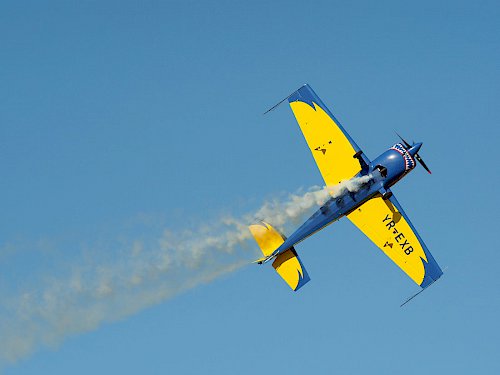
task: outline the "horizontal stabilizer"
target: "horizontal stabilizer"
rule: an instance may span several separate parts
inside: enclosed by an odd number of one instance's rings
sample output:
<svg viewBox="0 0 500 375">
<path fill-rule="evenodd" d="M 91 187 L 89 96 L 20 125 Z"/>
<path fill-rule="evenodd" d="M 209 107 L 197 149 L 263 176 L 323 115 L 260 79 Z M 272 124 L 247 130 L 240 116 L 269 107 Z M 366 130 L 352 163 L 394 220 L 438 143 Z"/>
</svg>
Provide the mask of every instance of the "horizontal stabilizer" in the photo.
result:
<svg viewBox="0 0 500 375">
<path fill-rule="evenodd" d="M 294 248 L 292 248 L 278 255 L 272 265 L 278 273 L 292 289 L 292 290 L 296 291 L 308 282 L 310 278 L 307 272 L 303 266 Z"/>
<path fill-rule="evenodd" d="M 276 256 L 272 265 L 278 273 L 293 290 L 297 290 L 310 280 L 310 279 L 297 254 L 293 247 Z M 272 253 L 284 243 L 286 237 L 266 222 L 262 222 L 248 226 L 250 231 L 260 248 L 264 256 L 254 262 L 260 264 L 265 263 L 273 258 Z"/>
</svg>

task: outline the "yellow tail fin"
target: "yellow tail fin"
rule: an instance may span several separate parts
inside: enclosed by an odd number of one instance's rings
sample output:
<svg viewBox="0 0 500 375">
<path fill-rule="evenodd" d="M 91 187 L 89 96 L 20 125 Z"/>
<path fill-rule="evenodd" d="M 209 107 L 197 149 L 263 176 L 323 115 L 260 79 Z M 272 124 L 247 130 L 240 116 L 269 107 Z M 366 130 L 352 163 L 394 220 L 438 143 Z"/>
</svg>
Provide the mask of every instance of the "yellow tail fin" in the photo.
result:
<svg viewBox="0 0 500 375">
<path fill-rule="evenodd" d="M 297 254 L 293 247 L 277 255 L 272 265 L 277 272 L 294 291 L 297 290 L 310 280 L 310 279 Z M 287 238 L 269 224 L 264 222 L 260 222 L 262 223 L 250 225 L 249 229 L 260 248 L 264 256 L 255 262 L 260 264 L 268 260 L 270 255 L 280 246 L 281 246 Z"/>
<path fill-rule="evenodd" d="M 262 221 L 261 223 L 250 225 L 249 228 L 250 231 L 265 257 L 271 255 L 273 251 L 277 249 L 280 245 L 284 243 L 285 239 L 283 235 L 275 229 L 269 224 Z"/>
</svg>

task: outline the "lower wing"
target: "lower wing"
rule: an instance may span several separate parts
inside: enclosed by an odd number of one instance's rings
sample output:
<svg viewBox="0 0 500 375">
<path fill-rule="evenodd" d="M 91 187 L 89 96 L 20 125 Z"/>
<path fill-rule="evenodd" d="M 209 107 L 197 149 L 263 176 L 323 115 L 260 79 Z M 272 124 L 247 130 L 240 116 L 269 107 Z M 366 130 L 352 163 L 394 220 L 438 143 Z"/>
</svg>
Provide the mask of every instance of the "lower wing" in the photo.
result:
<svg viewBox="0 0 500 375">
<path fill-rule="evenodd" d="M 438 279 L 443 273 L 397 200 L 393 195 L 389 200 L 384 200 L 381 195 L 377 195 L 346 216 L 420 287 L 425 288 Z"/>
</svg>

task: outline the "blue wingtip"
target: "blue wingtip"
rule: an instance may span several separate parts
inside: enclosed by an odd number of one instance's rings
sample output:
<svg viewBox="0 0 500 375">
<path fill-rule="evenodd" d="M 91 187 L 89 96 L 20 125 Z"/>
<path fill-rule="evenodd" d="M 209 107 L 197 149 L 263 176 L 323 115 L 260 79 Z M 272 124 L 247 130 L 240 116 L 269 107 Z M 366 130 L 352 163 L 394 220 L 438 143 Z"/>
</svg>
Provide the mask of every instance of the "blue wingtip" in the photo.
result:
<svg viewBox="0 0 500 375">
<path fill-rule="evenodd" d="M 313 108 L 315 108 L 313 102 L 319 105 L 323 105 L 320 98 L 316 95 L 312 89 L 308 84 L 304 84 L 297 90 L 288 97 L 288 103 L 299 101 L 309 104 Z"/>
<path fill-rule="evenodd" d="M 300 100 L 304 101 L 303 99 L 299 99 L 303 97 L 306 98 L 308 94 L 307 93 L 312 91 L 312 90 L 309 85 L 306 83 L 296 90 L 276 104 L 263 113 L 265 114 L 264 115 L 272 111 L 285 101 L 288 100 L 288 102 Z M 306 91 L 304 92 L 304 96 L 300 95 L 296 96 L 298 92 L 302 90 L 306 87 Z M 311 105 L 312 105 L 312 101 L 311 99 L 310 104 L 309 101 L 305 101 Z M 296 97 L 296 99 L 292 100 L 290 98 L 292 97 Z"/>
</svg>

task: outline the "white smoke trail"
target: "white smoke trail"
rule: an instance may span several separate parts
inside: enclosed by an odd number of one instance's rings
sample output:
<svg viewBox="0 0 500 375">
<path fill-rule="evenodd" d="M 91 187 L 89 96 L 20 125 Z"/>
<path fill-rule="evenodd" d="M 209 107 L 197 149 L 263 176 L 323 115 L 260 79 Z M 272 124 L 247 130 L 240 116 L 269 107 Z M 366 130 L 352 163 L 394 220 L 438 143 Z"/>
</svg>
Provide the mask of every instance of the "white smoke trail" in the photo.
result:
<svg viewBox="0 0 500 375">
<path fill-rule="evenodd" d="M 321 206 L 330 197 L 336 198 L 343 194 L 347 191 L 352 192 L 356 192 L 365 184 L 372 179 L 372 175 L 368 175 L 343 181 L 339 185 L 326 187 L 322 189 L 318 187 L 312 187 L 309 192 L 299 195 L 289 195 L 289 199 L 283 202 L 275 201 L 269 202 L 265 204 L 258 210 L 254 216 L 271 224 L 277 228 L 283 229 L 284 225 L 289 222 L 296 223 L 303 219 L 304 213 L 309 212 L 309 209 L 316 206 Z"/>
<path fill-rule="evenodd" d="M 347 191 L 354 193 L 358 191 L 361 187 L 374 177 L 370 174 L 357 178 L 351 178 L 353 179 L 343 181 L 339 184 L 331 187 L 327 187 L 327 190 L 329 190 L 331 195 L 335 198 L 343 194 Z"/>
<path fill-rule="evenodd" d="M 147 239 L 135 239 L 108 253 L 114 259 L 105 261 L 99 254 L 104 250 L 97 248 L 72 259 L 69 265 L 65 265 L 66 273 L 43 281 L 10 297 L 3 297 L 0 309 L 0 366 L 14 362 L 25 357 L 38 348 L 57 346 L 65 337 L 95 329 L 104 323 L 118 320 L 172 297 L 181 292 L 212 280 L 239 268 L 260 256 L 247 226 L 257 218 L 266 220 L 281 229 L 288 223 L 296 223 L 331 196 L 337 196 L 346 190 L 355 191 L 368 180 L 364 177 L 347 181 L 332 189 L 312 188 L 302 194 L 290 194 L 284 201 L 276 200 L 266 203 L 255 213 L 238 218 L 227 217 L 211 225 L 176 233 L 165 230 L 158 236 Z"/>
</svg>

